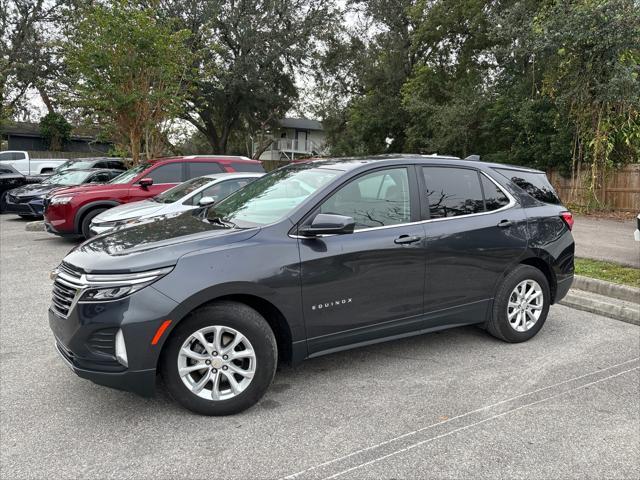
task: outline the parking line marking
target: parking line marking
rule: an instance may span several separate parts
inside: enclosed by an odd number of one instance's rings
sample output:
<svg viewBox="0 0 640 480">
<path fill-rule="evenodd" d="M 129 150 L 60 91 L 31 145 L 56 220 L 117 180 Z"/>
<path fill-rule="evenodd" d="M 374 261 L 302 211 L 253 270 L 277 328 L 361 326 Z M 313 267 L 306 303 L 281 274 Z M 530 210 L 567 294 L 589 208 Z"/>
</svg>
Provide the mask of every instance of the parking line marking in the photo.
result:
<svg viewBox="0 0 640 480">
<path fill-rule="evenodd" d="M 506 403 L 550 389 L 590 376 L 610 370 L 640 360 L 640 357 L 636 357 L 627 361 L 602 369 L 571 378 L 560 382 L 509 398 L 500 401 L 447 419 L 392 438 L 371 446 L 360 449 L 343 456 L 319 464 L 289 475 L 281 478 L 281 480 L 291 480 L 311 471 L 336 463 L 367 451 L 372 450 L 396 441 L 445 424 L 464 417 L 487 410 Z M 636 367 L 621 373 L 625 373 L 640 368 Z M 601 379 L 604 380 L 620 375 L 618 374 Z M 574 390 L 568 390 L 556 396 L 567 393 Z M 576 389 L 583 388 L 592 384 L 587 384 L 582 387 L 577 387 Z M 535 402 L 524 406 L 533 405 L 539 402 Z M 508 413 L 516 410 L 510 410 L 503 413 Z M 347 470 L 339 474 L 346 473 L 351 470 Z M 545 399 L 549 399 L 554 398 L 554 395 Z M 491 417 L 485 420 L 487 420 L 498 417 Z M 454 430 L 448 433 L 452 433 L 458 430 Z"/>
<path fill-rule="evenodd" d="M 422 445 L 464 430 L 471 428 L 489 421 L 531 406 L 536 405 L 569 393 L 592 386 L 598 383 L 617 377 L 635 370 L 640 370 L 640 367 L 635 367 L 628 370 L 623 371 L 565 391 L 547 397 L 534 402 L 528 403 L 512 409 L 476 422 L 421 441 L 372 460 L 350 468 L 324 478 L 323 480 L 329 480 L 350 472 L 386 459 L 401 453 L 405 452 Z"/>
</svg>

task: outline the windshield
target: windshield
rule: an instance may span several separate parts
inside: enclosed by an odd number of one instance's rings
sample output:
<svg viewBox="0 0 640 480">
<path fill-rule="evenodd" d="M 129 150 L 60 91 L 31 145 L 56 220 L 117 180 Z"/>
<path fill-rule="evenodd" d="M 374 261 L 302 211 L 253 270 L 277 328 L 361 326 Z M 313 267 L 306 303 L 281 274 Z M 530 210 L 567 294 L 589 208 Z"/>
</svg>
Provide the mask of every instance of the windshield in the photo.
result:
<svg viewBox="0 0 640 480">
<path fill-rule="evenodd" d="M 77 162 L 73 160 L 68 160 L 59 166 L 54 170 L 56 173 L 61 172 L 70 168 Z"/>
<path fill-rule="evenodd" d="M 132 180 L 144 170 L 151 166 L 151 164 L 141 164 L 128 170 L 114 178 L 108 183 L 115 184 L 123 184 L 128 183 Z"/>
<path fill-rule="evenodd" d="M 78 171 L 72 170 L 66 172 L 55 174 L 50 177 L 41 183 L 43 184 L 64 185 L 68 186 L 75 185 L 79 185 L 83 183 L 93 172 L 87 171 Z"/>
<path fill-rule="evenodd" d="M 221 221 L 231 223 L 241 228 L 245 228 L 273 223 L 285 217 L 295 208 L 317 190 L 330 182 L 342 172 L 325 168 L 313 168 L 308 166 L 296 165 L 282 168 L 274 171 L 248 184 L 208 210 L 207 217 L 209 221 Z"/>
<path fill-rule="evenodd" d="M 197 189 L 213 181 L 213 178 L 203 177 L 197 177 L 176 186 L 156 196 L 152 200 L 159 203 L 172 203 L 176 202 Z"/>
</svg>

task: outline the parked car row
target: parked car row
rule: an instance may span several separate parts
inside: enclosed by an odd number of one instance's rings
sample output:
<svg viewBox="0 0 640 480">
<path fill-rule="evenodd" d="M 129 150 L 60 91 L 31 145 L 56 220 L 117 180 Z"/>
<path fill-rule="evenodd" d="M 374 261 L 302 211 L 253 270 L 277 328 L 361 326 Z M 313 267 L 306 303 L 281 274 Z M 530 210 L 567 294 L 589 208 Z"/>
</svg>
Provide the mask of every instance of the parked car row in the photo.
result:
<svg viewBox="0 0 640 480">
<path fill-rule="evenodd" d="M 292 164 L 262 176 L 259 162 L 231 157 L 184 157 L 156 160 L 129 170 L 107 184 L 80 186 L 56 191 L 46 199 L 45 220 L 51 232 L 99 234 L 73 249 L 55 270 L 49 321 L 59 355 L 77 375 L 107 386 L 152 396 L 159 373 L 172 397 L 188 409 L 210 416 L 237 413 L 257 403 L 269 388 L 279 362 L 291 363 L 341 350 L 463 325 L 478 325 L 505 342 L 523 342 L 535 336 L 545 322 L 550 305 L 563 299 L 572 284 L 574 266 L 573 220 L 542 171 L 439 156 L 397 155 L 352 159 L 331 159 Z"/>
<path fill-rule="evenodd" d="M 92 237 L 91 226 L 94 218 L 113 207 L 138 201 L 150 199 L 183 182 L 206 175 L 226 173 L 243 172 L 264 173 L 264 169 L 259 161 L 244 157 L 224 156 L 188 156 L 157 159 L 136 166 L 126 171 L 109 182 L 101 185 L 81 185 L 55 191 L 44 199 L 45 208 L 44 212 L 45 228 L 51 233 L 62 236 L 80 235 L 86 238 Z M 94 231 L 99 231 L 101 227 L 97 224 Z M 102 223 L 98 218 L 97 223 Z"/>
<path fill-rule="evenodd" d="M 6 160 L 0 160 L 0 212 L 10 212 L 26 217 L 38 217 L 42 215 L 42 208 L 44 196 L 55 188 L 59 188 L 87 183 L 105 182 L 127 169 L 124 159 L 105 157 L 92 157 L 79 159 L 63 160 L 53 169 L 42 175 L 26 175 L 17 170 L 14 166 L 15 162 Z M 114 174 L 107 177 L 103 174 L 82 176 L 67 176 L 64 180 L 58 175 L 69 170 L 92 170 L 97 174 L 99 170 L 109 170 Z M 18 188 L 27 185 L 32 185 L 42 183 L 48 186 L 41 189 L 32 186 L 26 190 Z M 0 152 L 0 156 L 3 154 L 16 152 Z M 35 206 L 36 209 L 29 208 L 29 204 Z"/>
<path fill-rule="evenodd" d="M 4 192 L 2 198 L 2 210 L 23 217 L 44 217 L 47 231 L 59 235 L 81 235 L 87 238 L 93 235 L 166 214 L 192 209 L 219 200 L 264 173 L 261 162 L 244 157 L 224 156 L 189 156 L 153 160 L 123 172 L 125 165 L 124 160 L 104 157 L 68 160 L 57 167 L 53 176 L 38 178 L 39 184 L 30 184 Z M 14 177 L 20 178 L 21 174 L 10 166 L 6 167 L 15 173 Z M 9 186 L 26 183 L 7 180 Z"/>
</svg>

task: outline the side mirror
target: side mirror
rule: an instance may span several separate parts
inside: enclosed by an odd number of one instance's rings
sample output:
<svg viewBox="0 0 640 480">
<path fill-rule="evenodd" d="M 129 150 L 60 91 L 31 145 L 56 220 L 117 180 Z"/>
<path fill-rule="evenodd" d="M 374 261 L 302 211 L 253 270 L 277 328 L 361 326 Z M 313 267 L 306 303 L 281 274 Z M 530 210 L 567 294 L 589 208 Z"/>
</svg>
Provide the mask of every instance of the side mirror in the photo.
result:
<svg viewBox="0 0 640 480">
<path fill-rule="evenodd" d="M 355 222 L 352 217 L 330 214 L 317 214 L 310 225 L 301 226 L 298 231 L 299 235 L 311 237 L 326 234 L 349 234 L 353 233 L 355 226 Z"/>
<path fill-rule="evenodd" d="M 198 206 L 202 207 L 211 205 L 215 203 L 217 199 L 217 197 L 207 196 L 203 196 L 198 202 Z"/>
<path fill-rule="evenodd" d="M 151 178 L 146 177 L 141 179 L 140 179 L 138 183 L 141 187 L 146 189 L 147 188 L 153 184 L 153 179 Z"/>
</svg>

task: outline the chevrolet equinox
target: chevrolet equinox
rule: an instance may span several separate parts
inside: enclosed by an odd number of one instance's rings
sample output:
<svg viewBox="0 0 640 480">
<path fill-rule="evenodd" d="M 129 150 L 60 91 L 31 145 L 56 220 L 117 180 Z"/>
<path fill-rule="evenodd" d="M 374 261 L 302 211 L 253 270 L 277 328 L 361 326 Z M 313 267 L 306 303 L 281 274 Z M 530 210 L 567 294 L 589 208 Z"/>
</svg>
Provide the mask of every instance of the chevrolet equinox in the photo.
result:
<svg viewBox="0 0 640 480">
<path fill-rule="evenodd" d="M 275 170 L 214 205 L 166 217 L 147 224 L 98 236 L 73 249 L 55 270 L 49 320 L 58 352 L 76 374 L 100 384 L 148 395 L 153 394 L 159 372 L 171 396 L 189 410 L 208 415 L 235 414 L 255 404 L 267 392 L 279 361 L 295 364 L 307 358 L 351 348 L 474 323 L 505 342 L 523 342 L 535 336 L 545 322 L 550 305 L 564 298 L 573 280 L 574 241 L 571 234 L 572 216 L 562 205 L 543 172 L 526 168 L 446 157 L 397 155 L 359 159 L 333 159 L 294 164 Z"/>
</svg>

